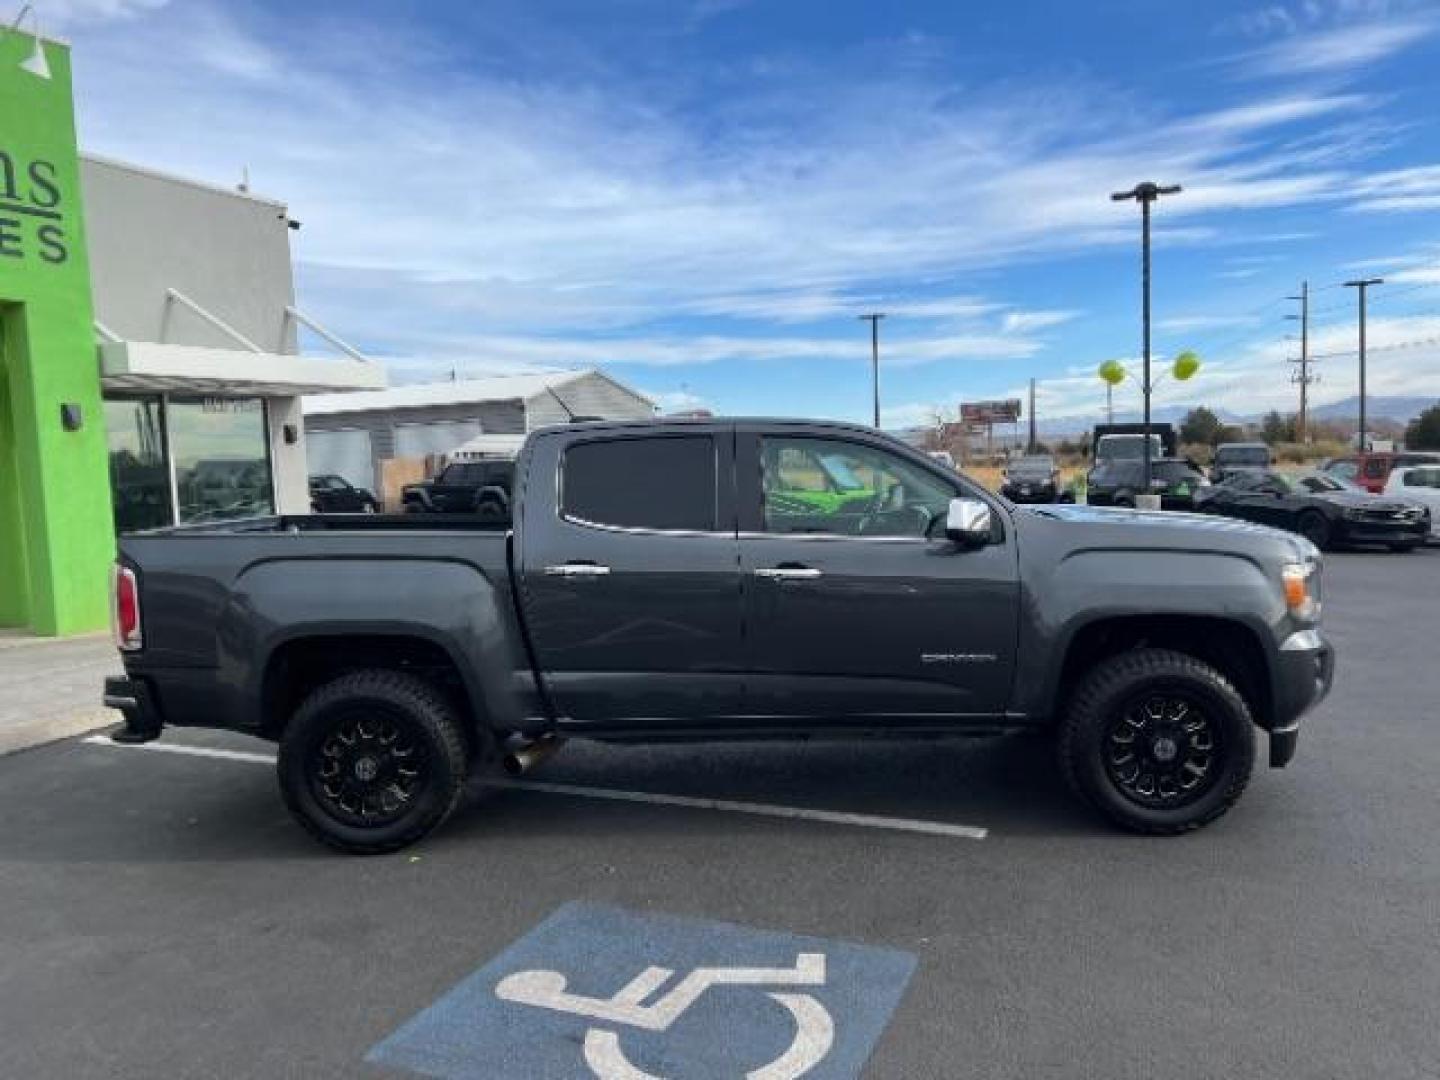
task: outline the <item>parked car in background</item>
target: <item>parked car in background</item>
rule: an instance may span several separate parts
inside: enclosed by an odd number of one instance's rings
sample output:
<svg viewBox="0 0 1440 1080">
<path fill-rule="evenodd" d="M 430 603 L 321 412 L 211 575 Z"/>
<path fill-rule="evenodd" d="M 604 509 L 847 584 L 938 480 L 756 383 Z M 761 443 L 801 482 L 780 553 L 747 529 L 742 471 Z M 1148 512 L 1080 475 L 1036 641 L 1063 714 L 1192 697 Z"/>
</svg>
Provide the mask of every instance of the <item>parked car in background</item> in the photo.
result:
<svg viewBox="0 0 1440 1080">
<path fill-rule="evenodd" d="M 1384 494 L 1388 497 L 1402 498 L 1423 504 L 1429 509 L 1431 525 L 1430 538 L 1435 541 L 1440 541 L 1440 464 L 1430 465 L 1413 465 L 1393 468 L 1387 481 Z"/>
<path fill-rule="evenodd" d="M 1381 544 L 1397 551 L 1407 551 L 1423 543 L 1431 528 L 1431 512 L 1422 504 L 1402 499 L 1372 495 L 1322 471 L 1292 475 L 1270 470 L 1236 473 L 1206 493 L 1197 508 L 1206 512 L 1286 529 L 1304 536 L 1322 550 L 1340 544 Z"/>
<path fill-rule="evenodd" d="M 1091 442 L 1095 464 L 1099 465 L 1102 461 L 1128 458 L 1139 459 L 1143 456 L 1145 434 L 1149 432 L 1152 459 L 1175 457 L 1178 449 L 1176 430 L 1173 424 L 1152 423 L 1148 428 L 1142 423 L 1117 423 L 1098 425 L 1093 429 Z"/>
<path fill-rule="evenodd" d="M 1218 482 L 1234 472 L 1258 469 L 1268 469 L 1274 462 L 1269 446 L 1261 441 L 1248 443 L 1222 443 L 1216 449 L 1210 471 L 1210 477 L 1213 482 Z"/>
<path fill-rule="evenodd" d="M 407 485 L 402 489 L 403 508 L 408 513 L 456 513 L 477 514 L 489 520 L 508 520 L 515 465 L 513 460 L 492 460 L 455 463 L 447 466 L 433 480 Z"/>
<path fill-rule="evenodd" d="M 366 489 L 353 486 L 341 476 L 333 474 L 323 474 L 309 476 L 309 487 L 311 508 L 314 513 L 378 513 L 381 505 L 373 494 Z"/>
<path fill-rule="evenodd" d="M 1397 452 L 1370 452 L 1328 460 L 1322 466 L 1322 471 L 1354 483 L 1373 494 L 1378 494 L 1384 491 L 1390 472 L 1396 468 L 1417 465 L 1431 465 L 1440 464 L 1440 452 L 1411 451 Z"/>
<path fill-rule="evenodd" d="M 1144 492 L 1142 460 L 1121 459 L 1101 462 L 1091 469 L 1087 479 L 1087 501 L 1092 505 L 1102 506 L 1135 507 L 1136 496 Z M 1193 510 L 1196 493 L 1210 486 L 1208 478 L 1190 462 L 1177 459 L 1160 459 L 1151 461 L 1151 491 L 1160 495 L 1162 508 L 1169 510 Z"/>
<path fill-rule="evenodd" d="M 1029 455 L 1013 460 L 1006 468 L 1000 494 L 1014 503 L 1053 503 L 1062 500 L 1059 469 L 1054 458 L 1048 455 Z"/>
</svg>

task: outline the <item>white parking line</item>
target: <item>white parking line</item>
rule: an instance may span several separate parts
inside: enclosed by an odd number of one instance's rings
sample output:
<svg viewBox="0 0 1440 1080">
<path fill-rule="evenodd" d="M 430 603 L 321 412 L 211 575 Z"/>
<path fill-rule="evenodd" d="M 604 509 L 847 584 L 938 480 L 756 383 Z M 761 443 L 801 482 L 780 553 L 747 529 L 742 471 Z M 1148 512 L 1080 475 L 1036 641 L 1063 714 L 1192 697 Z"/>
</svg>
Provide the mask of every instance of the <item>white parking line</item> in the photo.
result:
<svg viewBox="0 0 1440 1080">
<path fill-rule="evenodd" d="M 828 824 L 897 831 L 983 841 L 989 833 L 987 828 L 914 819 L 901 818 L 688 796 L 599 788 L 552 782 L 488 778 L 479 782 L 488 787 L 611 801 L 638 803 L 727 812 L 781 819 L 813 821 Z M 122 749 L 133 749 L 270 765 L 275 763 L 275 755 L 155 742 L 140 744 L 118 744 L 103 734 L 83 738 L 84 743 Z"/>
<path fill-rule="evenodd" d="M 766 817 L 815 821 L 824 823 L 982 840 L 989 834 L 986 828 L 929 821 L 706 798 L 587 787 L 541 781 L 495 780 L 485 782 L 492 786 L 603 800 L 643 803 L 722 811 Z"/>
<path fill-rule="evenodd" d="M 273 765 L 276 759 L 275 755 L 229 750 L 217 748 L 195 747 L 155 742 L 136 744 L 115 743 L 108 735 L 93 735 L 81 740 L 86 743 L 120 749 L 133 749 L 201 757 L 205 757 L 259 764 Z"/>
</svg>

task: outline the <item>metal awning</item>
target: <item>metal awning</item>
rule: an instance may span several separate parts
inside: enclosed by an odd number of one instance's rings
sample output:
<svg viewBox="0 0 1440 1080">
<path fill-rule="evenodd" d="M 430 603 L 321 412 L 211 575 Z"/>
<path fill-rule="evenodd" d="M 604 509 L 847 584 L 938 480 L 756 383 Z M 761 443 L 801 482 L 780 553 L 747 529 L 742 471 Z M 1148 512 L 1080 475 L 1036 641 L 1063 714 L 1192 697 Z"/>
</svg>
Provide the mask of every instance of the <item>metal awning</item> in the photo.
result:
<svg viewBox="0 0 1440 1080">
<path fill-rule="evenodd" d="M 108 341 L 98 346 L 103 389 L 110 391 L 187 393 L 225 397 L 258 396 L 289 396 L 346 391 L 383 389 L 387 383 L 383 365 L 363 360 L 311 357 L 261 352 L 142 342 Z"/>
</svg>

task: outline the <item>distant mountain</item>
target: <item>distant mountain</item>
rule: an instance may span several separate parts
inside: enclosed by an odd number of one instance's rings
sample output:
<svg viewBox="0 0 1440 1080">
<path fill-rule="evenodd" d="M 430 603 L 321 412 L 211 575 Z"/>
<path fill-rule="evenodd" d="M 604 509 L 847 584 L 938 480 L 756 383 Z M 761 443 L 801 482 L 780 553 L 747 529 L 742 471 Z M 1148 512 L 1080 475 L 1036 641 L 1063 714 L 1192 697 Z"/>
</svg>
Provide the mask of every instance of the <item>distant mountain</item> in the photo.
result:
<svg viewBox="0 0 1440 1080">
<path fill-rule="evenodd" d="M 1374 396 L 1367 398 L 1367 418 L 1386 419 L 1406 424 L 1425 410 L 1437 404 L 1440 400 L 1434 397 L 1404 396 Z M 1316 419 L 1333 420 L 1355 420 L 1358 415 L 1358 396 L 1353 396 L 1337 402 L 1316 407 L 1310 411 Z"/>
</svg>

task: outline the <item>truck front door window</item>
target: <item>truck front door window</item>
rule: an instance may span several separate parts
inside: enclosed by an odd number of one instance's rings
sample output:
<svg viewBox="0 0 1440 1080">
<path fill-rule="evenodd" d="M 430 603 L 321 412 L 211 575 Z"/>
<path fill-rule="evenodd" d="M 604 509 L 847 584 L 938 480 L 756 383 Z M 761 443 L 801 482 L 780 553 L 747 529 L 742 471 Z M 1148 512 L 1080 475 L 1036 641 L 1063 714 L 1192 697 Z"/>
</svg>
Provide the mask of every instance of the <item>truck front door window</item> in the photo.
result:
<svg viewBox="0 0 1440 1080">
<path fill-rule="evenodd" d="M 805 437 L 765 437 L 761 444 L 762 496 L 764 531 L 782 534 L 824 534 L 861 537 L 924 537 L 935 519 L 943 515 L 955 490 L 927 472 L 895 455 L 862 444 Z"/>
</svg>

